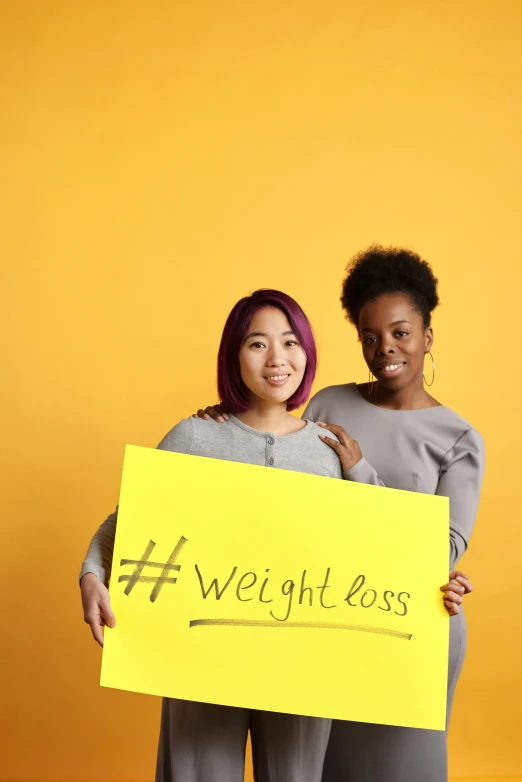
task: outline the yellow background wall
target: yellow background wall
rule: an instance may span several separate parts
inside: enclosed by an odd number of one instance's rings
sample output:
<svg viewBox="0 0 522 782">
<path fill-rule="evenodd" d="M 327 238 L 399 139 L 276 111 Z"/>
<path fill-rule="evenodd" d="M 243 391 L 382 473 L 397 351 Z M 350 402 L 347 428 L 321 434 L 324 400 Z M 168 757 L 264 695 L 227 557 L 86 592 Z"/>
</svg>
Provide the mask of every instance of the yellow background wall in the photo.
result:
<svg viewBox="0 0 522 782">
<path fill-rule="evenodd" d="M 518 0 L 423 0 L 211 2 L 2 0 L 0 13 L 2 191 L 1 195 L 2 431 L 2 659 L 0 779 L 60 782 L 142 782 L 152 779 L 159 711 L 157 699 L 98 688 L 100 654 L 82 621 L 76 575 L 91 533 L 116 503 L 125 442 L 153 446 L 176 421 L 215 399 L 214 359 L 225 315 L 237 298 L 262 285 L 285 289 L 302 303 L 315 326 L 322 360 L 316 386 L 367 378 L 354 331 L 343 319 L 338 299 L 345 264 L 353 253 L 374 241 L 411 246 L 431 261 L 440 279 L 443 304 L 435 318 L 436 396 L 470 420 L 486 437 L 489 461 L 478 523 L 465 563 L 477 590 L 467 601 L 471 647 L 457 695 L 450 740 L 451 770 L 455 776 L 522 774 L 520 742 L 522 639 L 519 564 L 522 542 L 518 495 L 521 474 L 520 353 L 522 114 L 522 7 Z"/>
</svg>

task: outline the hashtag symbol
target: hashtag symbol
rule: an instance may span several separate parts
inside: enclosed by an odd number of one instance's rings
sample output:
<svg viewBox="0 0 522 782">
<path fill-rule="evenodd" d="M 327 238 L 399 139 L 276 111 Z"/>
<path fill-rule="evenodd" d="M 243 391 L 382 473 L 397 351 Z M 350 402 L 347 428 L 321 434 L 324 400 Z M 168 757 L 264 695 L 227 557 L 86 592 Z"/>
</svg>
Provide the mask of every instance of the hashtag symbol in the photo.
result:
<svg viewBox="0 0 522 782">
<path fill-rule="evenodd" d="M 181 566 L 175 564 L 176 558 L 187 541 L 183 535 L 179 540 L 168 559 L 165 563 L 152 562 L 148 560 L 156 544 L 154 541 L 150 540 L 140 560 L 124 559 L 120 561 L 120 566 L 131 565 L 136 565 L 131 575 L 123 575 L 119 577 L 118 582 L 128 582 L 124 590 L 125 595 L 129 595 L 138 582 L 145 583 L 153 583 L 154 586 L 150 595 L 150 601 L 154 603 L 165 583 L 176 584 L 177 578 L 171 575 L 172 571 L 179 572 Z M 144 568 L 152 568 L 161 569 L 161 573 L 157 576 L 150 576 L 142 575 Z"/>
</svg>

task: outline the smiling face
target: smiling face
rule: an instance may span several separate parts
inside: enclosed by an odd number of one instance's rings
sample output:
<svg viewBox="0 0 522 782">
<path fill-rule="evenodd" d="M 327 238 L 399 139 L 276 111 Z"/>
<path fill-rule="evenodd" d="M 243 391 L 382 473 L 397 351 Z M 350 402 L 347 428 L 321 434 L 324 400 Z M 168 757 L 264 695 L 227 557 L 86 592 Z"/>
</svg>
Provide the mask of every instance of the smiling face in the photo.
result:
<svg viewBox="0 0 522 782">
<path fill-rule="evenodd" d="M 281 404 L 287 401 L 295 392 L 302 382 L 306 366 L 306 356 L 284 313 L 276 307 L 262 307 L 253 315 L 248 332 L 240 349 L 239 358 L 241 377 L 249 391 L 252 401 L 258 400 Z"/>
<path fill-rule="evenodd" d="M 422 316 L 413 306 L 409 297 L 400 293 L 381 296 L 364 304 L 359 313 L 359 333 L 366 363 L 381 385 L 387 389 L 395 392 L 412 385 L 422 384 L 424 359 L 425 353 L 429 351 L 433 342 L 433 333 L 431 327 L 425 328 Z"/>
</svg>

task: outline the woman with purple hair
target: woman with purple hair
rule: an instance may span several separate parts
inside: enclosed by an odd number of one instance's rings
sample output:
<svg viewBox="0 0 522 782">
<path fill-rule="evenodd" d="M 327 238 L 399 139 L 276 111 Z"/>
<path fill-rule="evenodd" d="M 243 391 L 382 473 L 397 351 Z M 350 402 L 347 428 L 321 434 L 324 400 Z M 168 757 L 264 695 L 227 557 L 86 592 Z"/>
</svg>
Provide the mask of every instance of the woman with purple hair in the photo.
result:
<svg viewBox="0 0 522 782">
<path fill-rule="evenodd" d="M 231 311 L 224 329 L 218 354 L 218 389 L 222 403 L 231 413 L 223 426 L 210 426 L 202 420 L 191 417 L 178 423 L 157 446 L 165 450 L 309 473 L 336 478 L 342 478 L 341 464 L 335 451 L 325 447 L 323 430 L 315 424 L 290 415 L 290 411 L 305 403 L 309 396 L 316 370 L 316 349 L 311 326 L 299 305 L 286 294 L 273 290 L 260 290 L 238 302 Z M 256 782 L 320 782 L 331 725 L 331 720 L 164 698 L 163 703 L 156 775 L 156 782 L 243 782 L 246 739 L 250 730 Z M 115 619 L 111 609 L 107 587 L 110 575 L 118 510 L 102 523 L 92 540 L 80 576 L 84 616 L 96 641 L 103 645 L 102 626 L 115 627 Z"/>
</svg>

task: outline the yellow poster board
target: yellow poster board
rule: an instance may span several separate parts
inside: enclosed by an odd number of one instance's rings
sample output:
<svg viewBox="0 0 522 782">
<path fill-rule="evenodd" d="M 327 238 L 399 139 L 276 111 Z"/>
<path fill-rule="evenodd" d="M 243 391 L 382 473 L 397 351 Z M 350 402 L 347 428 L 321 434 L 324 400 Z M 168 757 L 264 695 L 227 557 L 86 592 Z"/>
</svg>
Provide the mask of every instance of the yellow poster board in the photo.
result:
<svg viewBox="0 0 522 782">
<path fill-rule="evenodd" d="M 104 686 L 170 697 L 264 710 L 442 730 L 445 726 L 449 620 L 438 588 L 448 579 L 449 508 L 447 499 L 276 469 L 130 446 L 126 448 L 110 593 L 117 626 L 105 633 L 101 681 Z"/>
</svg>

